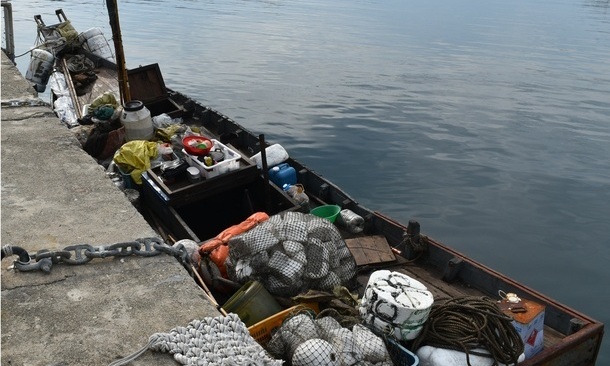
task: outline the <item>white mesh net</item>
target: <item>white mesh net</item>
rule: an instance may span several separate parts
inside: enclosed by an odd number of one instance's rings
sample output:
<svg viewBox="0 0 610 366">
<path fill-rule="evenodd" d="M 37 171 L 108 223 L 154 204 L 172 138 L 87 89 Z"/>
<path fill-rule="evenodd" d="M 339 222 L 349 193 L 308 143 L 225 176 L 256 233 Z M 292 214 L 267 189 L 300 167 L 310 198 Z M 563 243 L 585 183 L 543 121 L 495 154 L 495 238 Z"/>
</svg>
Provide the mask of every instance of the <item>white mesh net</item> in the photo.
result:
<svg viewBox="0 0 610 366">
<path fill-rule="evenodd" d="M 326 291 L 330 291 L 337 286 L 352 288 L 356 285 L 356 266 L 355 261 L 336 227 L 329 221 L 313 215 L 296 212 L 286 212 L 274 216 L 247 232 L 229 240 L 229 255 L 225 263 L 231 280 L 242 283 L 252 280 L 260 281 L 270 293 L 277 296 L 293 296 L 310 289 Z"/>
<path fill-rule="evenodd" d="M 273 335 L 266 348 L 272 356 L 288 361 L 288 365 L 297 366 L 323 365 L 334 366 L 363 366 L 367 365 L 378 366 L 389 366 L 393 364 L 383 340 L 363 325 L 357 324 L 351 329 L 343 328 L 338 321 L 329 316 L 316 319 L 309 312 L 303 312 L 287 318 L 279 329 Z"/>
</svg>

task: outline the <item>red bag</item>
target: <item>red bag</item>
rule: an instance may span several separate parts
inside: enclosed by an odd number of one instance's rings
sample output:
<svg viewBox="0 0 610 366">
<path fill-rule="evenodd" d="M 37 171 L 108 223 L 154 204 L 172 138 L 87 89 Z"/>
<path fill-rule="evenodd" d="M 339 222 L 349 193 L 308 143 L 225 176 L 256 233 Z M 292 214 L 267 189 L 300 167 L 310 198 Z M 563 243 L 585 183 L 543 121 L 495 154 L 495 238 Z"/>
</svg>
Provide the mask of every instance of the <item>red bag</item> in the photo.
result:
<svg viewBox="0 0 610 366">
<path fill-rule="evenodd" d="M 205 242 L 200 246 L 199 251 L 202 258 L 207 257 L 217 266 L 223 278 L 228 278 L 227 271 L 224 263 L 228 257 L 229 251 L 228 243 L 231 238 L 247 231 L 251 229 L 260 223 L 265 221 L 270 217 L 264 212 L 256 212 L 242 222 L 226 229 L 215 237 Z"/>
</svg>

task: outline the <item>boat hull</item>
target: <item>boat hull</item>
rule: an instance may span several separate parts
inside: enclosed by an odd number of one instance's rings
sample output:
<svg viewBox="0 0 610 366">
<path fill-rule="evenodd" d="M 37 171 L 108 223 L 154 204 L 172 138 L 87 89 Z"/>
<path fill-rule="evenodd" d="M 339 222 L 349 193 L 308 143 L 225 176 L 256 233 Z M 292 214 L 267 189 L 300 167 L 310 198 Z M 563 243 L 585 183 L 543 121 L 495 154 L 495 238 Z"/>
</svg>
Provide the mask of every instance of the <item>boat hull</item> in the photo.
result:
<svg viewBox="0 0 610 366">
<path fill-rule="evenodd" d="M 371 265 L 362 266 L 359 271 L 361 284 L 366 284 L 369 274 L 376 269 L 387 268 L 407 274 L 427 285 L 436 298 L 463 296 L 485 296 L 496 298 L 499 290 L 516 293 L 520 296 L 542 304 L 545 308 L 544 343 L 543 351 L 519 364 L 529 366 L 595 366 L 604 331 L 603 324 L 496 271 L 423 234 L 417 235 L 419 246 L 409 245 L 406 238 L 412 237 L 412 229 L 382 214 L 364 207 L 339 187 L 294 158 L 289 158 L 287 163 L 295 169 L 298 182 L 303 185 L 312 205 L 333 204 L 350 210 L 364 219 L 364 230 L 357 234 L 342 231 L 346 239 L 382 237 L 397 256 L 392 261 Z M 272 214 L 284 211 L 301 209 L 298 204 L 284 193 L 280 188 L 269 182 L 264 170 L 258 169 L 247 159 L 269 145 L 256 135 L 227 116 L 196 101 L 183 94 L 167 88 L 167 96 L 172 102 L 167 112 L 172 113 L 178 105 L 184 123 L 198 126 L 209 137 L 225 141 L 242 155 L 244 169 L 232 179 L 230 175 L 217 177 L 198 187 L 163 187 L 163 183 L 156 179 L 154 170 L 147 172 L 142 190 L 143 201 L 155 218 L 153 222 L 159 230 L 176 239 L 188 238 L 198 241 L 203 241 L 212 237 L 225 227 L 243 220 L 251 211 L 266 210 Z M 234 210 L 227 221 L 217 220 L 220 203 L 210 198 L 223 192 L 233 196 L 243 196 L 252 191 L 266 198 L 260 201 L 250 200 L 251 204 L 245 211 Z M 198 219 L 202 206 L 212 214 L 204 220 Z M 116 80 L 105 79 L 105 73 L 100 85 L 116 84 Z M 234 182 L 233 188 L 225 186 L 226 182 Z"/>
</svg>

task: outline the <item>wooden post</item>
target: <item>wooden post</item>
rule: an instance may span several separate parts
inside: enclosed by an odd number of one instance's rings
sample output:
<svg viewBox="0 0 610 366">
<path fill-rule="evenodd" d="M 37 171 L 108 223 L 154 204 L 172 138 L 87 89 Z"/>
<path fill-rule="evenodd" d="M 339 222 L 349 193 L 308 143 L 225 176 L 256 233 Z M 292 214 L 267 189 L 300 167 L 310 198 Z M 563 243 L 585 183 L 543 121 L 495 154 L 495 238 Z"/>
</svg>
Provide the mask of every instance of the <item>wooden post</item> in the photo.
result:
<svg viewBox="0 0 610 366">
<path fill-rule="evenodd" d="M 266 153 L 266 145 L 265 141 L 264 134 L 259 134 L 259 141 L 262 165 L 263 175 L 265 183 L 264 193 L 265 197 L 264 198 L 267 211 L 268 214 L 271 215 L 271 211 L 270 188 L 270 184 L 268 171 L 268 167 Z"/>
<path fill-rule="evenodd" d="M 109 16 L 109 22 L 111 27 L 116 57 L 117 69 L 121 102 L 121 105 L 131 100 L 131 97 L 129 88 L 127 71 L 125 67 L 125 59 L 122 45 L 122 41 L 119 18 L 117 0 L 106 0 Z"/>
</svg>

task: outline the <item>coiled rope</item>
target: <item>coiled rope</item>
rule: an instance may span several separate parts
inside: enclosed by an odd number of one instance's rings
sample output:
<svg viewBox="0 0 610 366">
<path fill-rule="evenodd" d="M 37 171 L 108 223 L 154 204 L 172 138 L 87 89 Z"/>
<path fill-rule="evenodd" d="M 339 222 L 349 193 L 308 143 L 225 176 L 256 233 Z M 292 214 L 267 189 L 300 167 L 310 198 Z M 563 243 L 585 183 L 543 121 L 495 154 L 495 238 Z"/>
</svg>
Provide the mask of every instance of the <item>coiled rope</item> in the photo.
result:
<svg viewBox="0 0 610 366">
<path fill-rule="evenodd" d="M 75 55 L 66 60 L 68 70 L 73 73 L 77 73 L 89 71 L 93 70 L 95 68 L 95 64 L 89 59 L 84 55 Z"/>
<path fill-rule="evenodd" d="M 511 322 L 512 318 L 502 313 L 494 301 L 487 297 L 463 297 L 448 300 L 441 304 L 434 304 L 421 333 L 413 342 L 412 349 L 417 350 L 420 346 L 427 345 L 435 347 L 455 350 L 464 352 L 467 356 L 467 363 L 471 366 L 469 354 L 492 358 L 495 366 L 500 363 L 507 364 L 517 364 L 518 357 L 524 352 L 524 344 Z M 481 348 L 486 349 L 489 353 L 480 352 Z"/>
<path fill-rule="evenodd" d="M 151 336 L 146 346 L 131 355 L 110 363 L 109 366 L 116 366 L 125 365 L 134 360 L 148 350 L 173 354 L 174 359 L 182 365 L 240 365 L 281 366 L 283 361 L 271 358 L 249 333 L 245 325 L 236 314 L 231 313 L 223 317 L 207 317 L 201 320 L 194 320 L 186 327 L 175 327 L 168 333 L 156 333 Z"/>
</svg>

